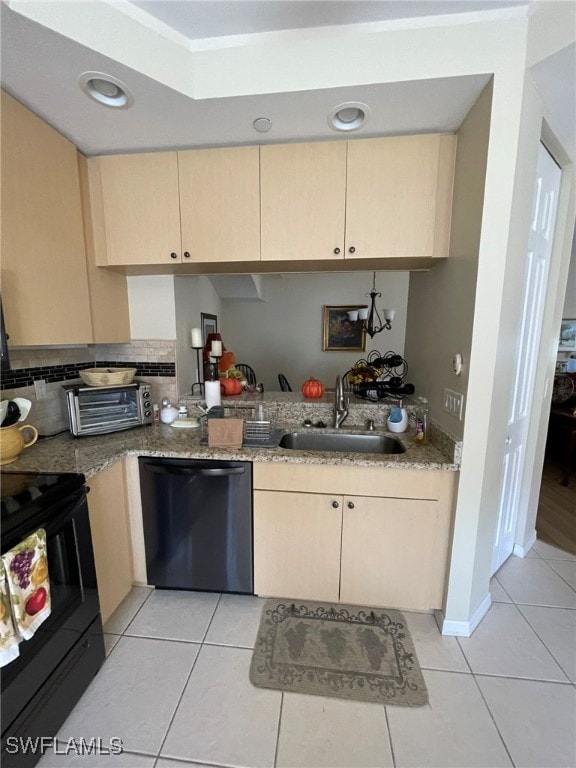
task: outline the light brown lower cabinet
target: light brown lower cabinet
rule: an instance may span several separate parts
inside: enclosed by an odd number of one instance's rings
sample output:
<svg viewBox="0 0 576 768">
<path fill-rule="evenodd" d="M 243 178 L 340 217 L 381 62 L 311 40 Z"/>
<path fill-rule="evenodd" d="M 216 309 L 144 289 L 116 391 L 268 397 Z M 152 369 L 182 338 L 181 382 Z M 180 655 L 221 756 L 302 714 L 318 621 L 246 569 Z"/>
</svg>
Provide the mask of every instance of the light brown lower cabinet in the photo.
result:
<svg viewBox="0 0 576 768">
<path fill-rule="evenodd" d="M 377 469 L 254 464 L 254 560 L 255 592 L 261 596 L 286 597 L 430 611 L 442 607 L 447 570 L 455 472 Z M 390 493 L 386 496 L 361 495 L 367 492 Z M 331 484 L 336 493 L 324 493 Z M 348 487 L 353 493 L 341 493 Z"/>
<path fill-rule="evenodd" d="M 433 595 L 435 560 L 434 540 L 438 521 L 437 501 L 406 499 L 357 497 L 345 497 L 343 512 L 340 600 L 345 603 L 400 607 L 425 610 L 441 606 L 442 592 Z"/>
<path fill-rule="evenodd" d="M 132 588 L 133 578 L 132 560 L 124 468 L 124 462 L 118 462 L 87 481 L 90 491 L 88 495 L 88 503 L 102 622 L 106 622 Z"/>
<path fill-rule="evenodd" d="M 342 521 L 342 510 L 341 503 L 334 507 L 336 496 L 256 490 L 254 494 L 254 570 L 255 590 L 257 594 L 283 597 L 337 601 L 339 594 L 340 560 L 340 545 Z"/>
</svg>

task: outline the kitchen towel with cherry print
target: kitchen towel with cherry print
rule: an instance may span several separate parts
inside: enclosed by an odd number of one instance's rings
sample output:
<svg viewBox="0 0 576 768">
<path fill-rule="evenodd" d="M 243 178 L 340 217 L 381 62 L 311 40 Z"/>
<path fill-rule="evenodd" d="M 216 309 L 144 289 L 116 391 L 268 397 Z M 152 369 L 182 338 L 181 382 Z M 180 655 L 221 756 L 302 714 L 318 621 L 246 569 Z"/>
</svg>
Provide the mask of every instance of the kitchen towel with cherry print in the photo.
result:
<svg viewBox="0 0 576 768">
<path fill-rule="evenodd" d="M 2 556 L 9 590 L 12 615 L 17 633 L 24 639 L 30 639 L 38 628 L 48 617 L 51 611 L 50 589 L 47 560 L 46 533 L 42 528 L 29 536 Z"/>
<path fill-rule="evenodd" d="M 0 557 L 0 667 L 4 667 L 19 656 L 19 646 L 20 638 L 16 633 L 12 616 L 10 597 L 4 565 Z"/>
</svg>

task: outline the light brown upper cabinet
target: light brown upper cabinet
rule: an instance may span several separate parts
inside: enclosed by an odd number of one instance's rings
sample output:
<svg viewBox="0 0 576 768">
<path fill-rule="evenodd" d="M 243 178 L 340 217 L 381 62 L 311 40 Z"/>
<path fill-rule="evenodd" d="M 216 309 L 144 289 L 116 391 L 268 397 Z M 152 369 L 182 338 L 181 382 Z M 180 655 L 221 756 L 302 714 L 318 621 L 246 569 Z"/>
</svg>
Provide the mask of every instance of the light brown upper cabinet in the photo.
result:
<svg viewBox="0 0 576 768">
<path fill-rule="evenodd" d="M 311 260 L 342 259 L 344 254 L 344 226 L 346 203 L 346 142 L 318 142 L 281 145 L 267 145 L 261 147 L 261 257 L 263 261 Z"/>
<path fill-rule="evenodd" d="M 108 156 L 98 158 L 101 189 L 101 214 L 104 224 L 105 240 L 96 253 L 96 263 L 100 265 L 156 264 L 182 261 L 178 180 L 177 152 L 160 152 L 155 153 Z"/>
<path fill-rule="evenodd" d="M 126 277 L 112 270 L 102 269 L 96 265 L 96 254 L 99 249 L 105 249 L 105 235 L 103 218 L 101 214 L 101 200 L 99 167 L 96 160 L 89 160 L 78 152 L 78 162 L 84 226 L 84 234 L 93 336 L 93 343 L 112 343 L 127 342 L 131 340 L 127 285 Z"/>
<path fill-rule="evenodd" d="M 192 262 L 231 262 L 260 260 L 260 223 L 259 146 L 192 150 L 178 153 L 182 245 L 185 252 L 190 252 Z"/>
<path fill-rule="evenodd" d="M 440 134 L 430 134 L 348 141 L 345 258 L 432 257 L 448 256 L 456 136 Z"/>
<path fill-rule="evenodd" d="M 447 256 L 448 251 L 455 144 L 456 137 L 448 135 L 433 134 L 336 142 L 261 146 L 262 260 L 302 260 L 430 257 Z"/>
<path fill-rule="evenodd" d="M 105 244 L 97 252 L 97 263 L 101 265 L 120 265 L 244 261 L 259 260 L 260 241 L 259 188 L 259 147 L 238 147 L 229 148 L 98 157 L 102 200 L 101 209 L 105 232 Z"/>
<path fill-rule="evenodd" d="M 88 343 L 92 341 L 91 316 L 85 258 L 80 191 L 76 148 L 64 137 L 6 93 L 2 92 L 1 151 L 2 183 L 1 217 L 2 221 L 2 284 L 4 313 L 11 346 Z"/>
</svg>

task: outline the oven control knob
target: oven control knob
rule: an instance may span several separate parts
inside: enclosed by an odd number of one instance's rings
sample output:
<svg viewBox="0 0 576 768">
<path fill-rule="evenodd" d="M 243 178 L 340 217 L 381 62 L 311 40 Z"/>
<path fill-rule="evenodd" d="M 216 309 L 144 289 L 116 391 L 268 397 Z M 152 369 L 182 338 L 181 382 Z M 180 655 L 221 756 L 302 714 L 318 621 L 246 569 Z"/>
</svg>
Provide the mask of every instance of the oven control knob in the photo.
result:
<svg viewBox="0 0 576 768">
<path fill-rule="evenodd" d="M 150 410 L 146 410 L 144 415 L 146 416 L 144 417 L 150 417 L 152 415 Z"/>
</svg>

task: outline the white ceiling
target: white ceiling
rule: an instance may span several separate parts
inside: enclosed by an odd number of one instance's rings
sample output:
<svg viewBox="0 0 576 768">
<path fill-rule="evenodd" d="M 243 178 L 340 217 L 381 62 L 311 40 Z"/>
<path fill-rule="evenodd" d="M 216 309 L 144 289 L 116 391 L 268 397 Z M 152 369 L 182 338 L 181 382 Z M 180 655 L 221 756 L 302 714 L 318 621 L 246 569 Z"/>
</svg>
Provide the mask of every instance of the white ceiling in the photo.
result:
<svg viewBox="0 0 576 768">
<path fill-rule="evenodd" d="M 191 40 L 232 35 L 242 35 L 273 31 L 353 24 L 432 16 L 464 12 L 468 13 L 527 4 L 525 0 L 260 0 L 193 0 L 131 0 L 133 4 Z"/>
<path fill-rule="evenodd" d="M 362 101 L 371 107 L 371 118 L 354 136 L 368 136 L 430 131 L 456 131 L 486 83 L 489 75 L 349 86 L 229 97 L 196 99 L 120 62 L 26 17 L 0 2 L 1 65 L 1 85 L 75 143 L 86 155 L 174 148 L 341 138 L 327 123 L 328 110 L 345 101 Z M 207 39 L 235 35 L 254 36 L 284 30 L 392 21 L 419 16 L 436 17 L 448 13 L 479 13 L 526 4 L 528 0 L 336 0 L 265 0 L 253 1 L 193 0 L 140 0 L 115 5 L 137 25 L 158 29 L 168 41 L 173 34 L 178 44 L 208 45 Z M 88 70 L 105 72 L 125 82 L 136 97 L 132 108 L 125 110 L 111 110 L 90 100 L 78 87 L 78 75 Z M 268 116 L 274 125 L 269 134 L 257 134 L 252 126 L 255 117 Z M 83 7 L 112 4 L 88 2 Z M 15 9 L 27 5 L 10 0 Z M 554 78 L 554 69 L 545 76 Z"/>
</svg>

